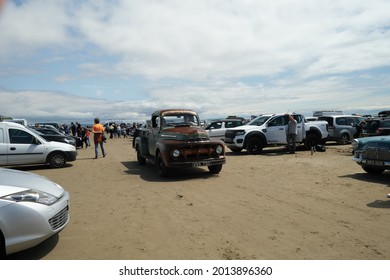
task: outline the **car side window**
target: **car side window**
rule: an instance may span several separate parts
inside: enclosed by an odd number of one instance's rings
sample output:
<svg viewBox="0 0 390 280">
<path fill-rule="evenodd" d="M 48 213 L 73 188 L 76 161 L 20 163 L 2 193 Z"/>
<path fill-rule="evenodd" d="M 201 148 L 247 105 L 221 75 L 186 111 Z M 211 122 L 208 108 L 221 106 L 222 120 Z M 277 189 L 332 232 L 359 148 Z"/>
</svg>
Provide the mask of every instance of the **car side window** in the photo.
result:
<svg viewBox="0 0 390 280">
<path fill-rule="evenodd" d="M 347 118 L 347 124 L 358 124 L 360 122 L 359 119 L 360 118 L 350 117 L 352 118 Z"/>
<path fill-rule="evenodd" d="M 293 118 L 298 122 L 296 123 L 301 123 L 302 121 L 302 116 L 300 115 L 293 115 Z"/>
<path fill-rule="evenodd" d="M 227 128 L 231 128 L 235 127 L 239 125 L 238 122 L 230 121 L 229 121 L 225 123 L 225 127 Z"/>
<path fill-rule="evenodd" d="M 220 122 L 214 122 L 209 126 L 212 127 L 215 129 L 220 129 L 222 127 L 222 123 Z"/>
<path fill-rule="evenodd" d="M 10 139 L 9 140 L 11 144 L 31 144 L 33 141 L 34 136 L 27 132 L 22 130 L 16 129 L 9 129 L 9 135 Z"/>
<path fill-rule="evenodd" d="M 390 120 L 388 121 L 383 121 L 383 125 L 382 126 L 386 128 L 390 128 Z"/>
<path fill-rule="evenodd" d="M 343 117 L 341 118 L 337 118 L 336 120 L 336 124 L 339 125 L 346 125 L 347 124 L 346 120 L 347 119 Z"/>
<path fill-rule="evenodd" d="M 284 126 L 285 124 L 285 117 L 283 116 L 279 117 L 277 117 L 269 122 L 268 125 L 268 126 L 272 127 L 273 126 Z"/>
</svg>

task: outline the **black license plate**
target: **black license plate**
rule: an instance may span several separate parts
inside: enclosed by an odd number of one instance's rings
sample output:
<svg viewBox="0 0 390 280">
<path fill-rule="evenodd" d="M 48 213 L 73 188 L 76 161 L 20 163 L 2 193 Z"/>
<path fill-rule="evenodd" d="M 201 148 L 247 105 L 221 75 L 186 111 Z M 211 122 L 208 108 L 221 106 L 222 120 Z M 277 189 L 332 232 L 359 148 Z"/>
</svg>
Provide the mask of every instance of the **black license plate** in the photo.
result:
<svg viewBox="0 0 390 280">
<path fill-rule="evenodd" d="M 366 160 L 366 164 L 368 165 L 375 166 L 384 166 L 384 162 L 383 161 L 375 160 Z"/>
<path fill-rule="evenodd" d="M 195 162 L 197 163 L 193 163 L 192 166 L 193 167 L 209 166 L 210 166 L 210 162 Z"/>
</svg>

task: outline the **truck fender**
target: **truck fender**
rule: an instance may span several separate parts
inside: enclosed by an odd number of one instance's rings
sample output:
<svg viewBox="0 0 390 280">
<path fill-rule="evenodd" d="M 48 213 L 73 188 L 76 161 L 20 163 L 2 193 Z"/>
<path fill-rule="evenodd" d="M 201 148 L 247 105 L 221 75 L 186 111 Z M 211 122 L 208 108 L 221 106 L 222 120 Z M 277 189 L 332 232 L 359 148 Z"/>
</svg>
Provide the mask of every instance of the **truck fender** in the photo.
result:
<svg viewBox="0 0 390 280">
<path fill-rule="evenodd" d="M 319 138 L 320 139 L 324 138 L 322 134 L 321 130 L 315 127 L 309 127 L 311 128 L 307 131 L 306 132 L 306 137 L 307 139 L 308 135 L 313 134 L 317 135 Z"/>
<path fill-rule="evenodd" d="M 145 137 L 140 136 L 135 139 L 135 147 L 136 151 L 138 148 L 142 156 L 146 156 L 149 155 L 148 146 L 148 139 Z"/>
<path fill-rule="evenodd" d="M 248 142 L 251 137 L 257 137 L 261 139 L 263 142 L 265 147 L 268 144 L 266 138 L 266 136 L 261 132 L 257 131 L 253 131 L 251 132 L 250 132 L 245 136 L 244 143 L 243 147 L 246 148 Z"/>
</svg>

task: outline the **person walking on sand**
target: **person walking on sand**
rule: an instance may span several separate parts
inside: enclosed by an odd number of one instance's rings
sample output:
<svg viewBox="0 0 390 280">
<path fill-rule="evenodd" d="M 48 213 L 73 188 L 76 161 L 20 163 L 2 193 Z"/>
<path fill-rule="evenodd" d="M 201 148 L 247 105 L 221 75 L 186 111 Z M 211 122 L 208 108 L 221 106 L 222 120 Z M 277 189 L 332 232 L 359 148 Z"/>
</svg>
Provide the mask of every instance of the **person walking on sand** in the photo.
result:
<svg viewBox="0 0 390 280">
<path fill-rule="evenodd" d="M 92 127 L 92 133 L 94 133 L 95 154 L 95 159 L 99 158 L 98 157 L 98 148 L 100 144 L 100 146 L 103 157 L 105 157 L 107 154 L 104 149 L 104 138 L 103 140 L 104 132 L 104 128 L 102 124 L 100 124 L 100 122 L 99 118 L 95 118 L 94 123 L 94 124 Z"/>
<path fill-rule="evenodd" d="M 296 147 L 296 143 L 297 129 L 297 122 L 290 114 L 286 113 L 286 115 L 288 118 L 288 123 L 286 129 L 286 133 L 287 147 L 289 151 L 289 153 L 294 154 L 295 154 Z"/>
</svg>

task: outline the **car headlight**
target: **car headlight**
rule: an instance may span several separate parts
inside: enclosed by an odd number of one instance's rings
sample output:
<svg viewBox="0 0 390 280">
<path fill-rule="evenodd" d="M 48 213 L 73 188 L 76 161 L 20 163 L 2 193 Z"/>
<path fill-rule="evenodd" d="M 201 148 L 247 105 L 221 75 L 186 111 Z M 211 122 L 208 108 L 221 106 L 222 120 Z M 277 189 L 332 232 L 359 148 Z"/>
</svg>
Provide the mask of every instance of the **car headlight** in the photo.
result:
<svg viewBox="0 0 390 280">
<path fill-rule="evenodd" d="M 180 151 L 176 149 L 174 151 L 173 149 L 172 156 L 176 158 L 180 155 Z"/>
<path fill-rule="evenodd" d="M 351 144 L 352 145 L 352 149 L 355 151 L 356 151 L 359 145 L 359 141 L 356 139 L 354 139 Z"/>
<path fill-rule="evenodd" d="M 75 140 L 73 139 L 65 138 L 65 141 L 69 144 L 75 145 L 73 144 L 75 144 Z"/>
<path fill-rule="evenodd" d="M 46 205 L 50 205 L 54 203 L 58 200 L 58 198 L 48 193 L 43 192 L 35 190 L 29 190 L 21 192 L 12 194 L 2 197 L 2 199 L 3 199 L 16 202 L 33 202 L 42 204 Z"/>
<path fill-rule="evenodd" d="M 240 130 L 236 131 L 236 136 L 244 135 L 245 134 L 245 130 Z"/>
<path fill-rule="evenodd" d="M 221 154 L 222 154 L 224 149 L 223 148 L 221 145 L 218 145 L 216 148 L 216 153 L 220 155 Z"/>
</svg>

